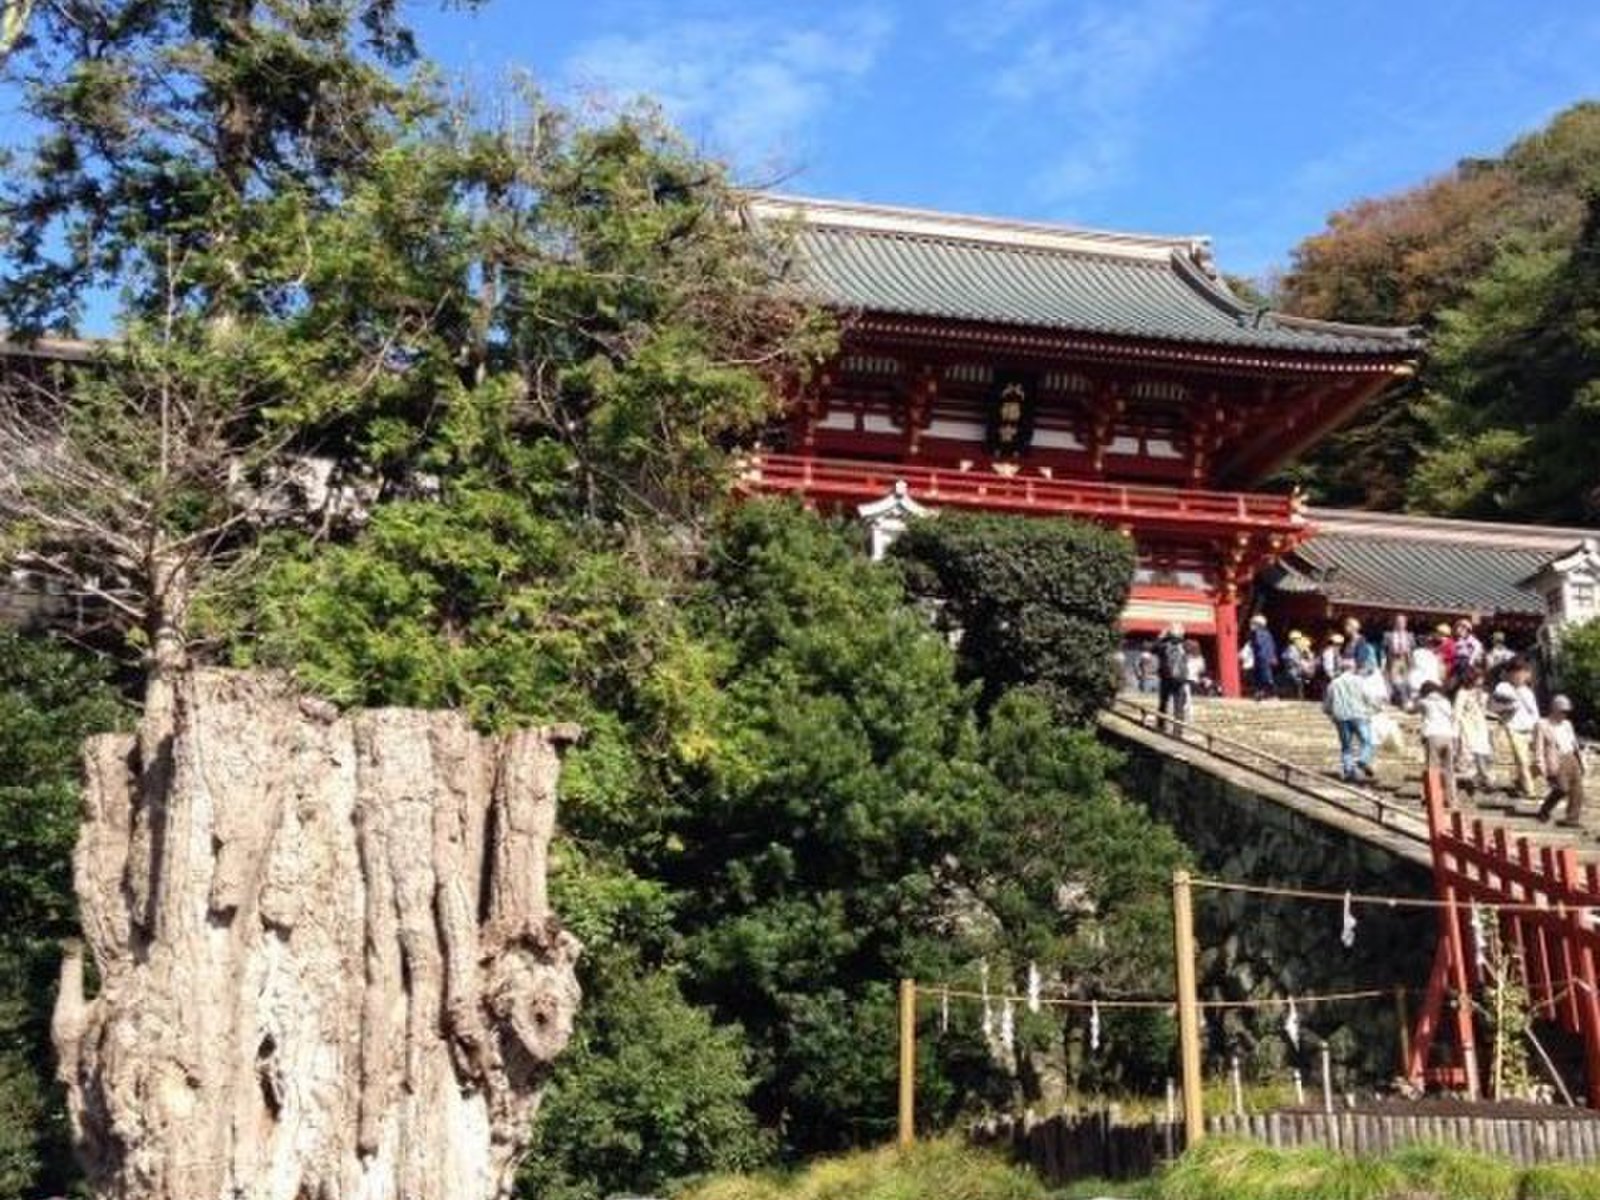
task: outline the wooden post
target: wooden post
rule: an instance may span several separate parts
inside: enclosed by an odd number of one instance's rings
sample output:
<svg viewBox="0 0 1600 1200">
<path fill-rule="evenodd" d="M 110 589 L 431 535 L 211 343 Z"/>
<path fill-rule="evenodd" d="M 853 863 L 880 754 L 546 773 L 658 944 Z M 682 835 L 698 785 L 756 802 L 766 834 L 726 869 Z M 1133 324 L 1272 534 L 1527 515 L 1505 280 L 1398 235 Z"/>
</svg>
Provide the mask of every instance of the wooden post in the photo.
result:
<svg viewBox="0 0 1600 1200">
<path fill-rule="evenodd" d="M 1203 1106 L 1199 1023 L 1191 882 L 1188 871 L 1176 871 L 1173 880 L 1176 995 L 1180 1041 L 1180 1061 L 1186 1148 L 1192 1148 L 1203 1140 L 1205 1134 Z"/>
<path fill-rule="evenodd" d="M 1324 1040 L 1321 1046 L 1321 1067 L 1323 1090 L 1324 1113 L 1330 1114 L 1334 1111 L 1331 1068 L 1331 1055 L 1328 1043 Z"/>
<path fill-rule="evenodd" d="M 899 989 L 899 1087 L 898 1110 L 898 1144 L 902 1149 L 912 1146 L 915 1140 L 916 1009 L 916 985 L 914 979 L 901 979 Z"/>
<path fill-rule="evenodd" d="M 1411 1053 L 1410 1021 L 1406 986 L 1398 984 L 1395 989 L 1395 1000 L 1399 1040 L 1399 1072 L 1402 1077 L 1408 1076 L 1410 1067 Z"/>
</svg>

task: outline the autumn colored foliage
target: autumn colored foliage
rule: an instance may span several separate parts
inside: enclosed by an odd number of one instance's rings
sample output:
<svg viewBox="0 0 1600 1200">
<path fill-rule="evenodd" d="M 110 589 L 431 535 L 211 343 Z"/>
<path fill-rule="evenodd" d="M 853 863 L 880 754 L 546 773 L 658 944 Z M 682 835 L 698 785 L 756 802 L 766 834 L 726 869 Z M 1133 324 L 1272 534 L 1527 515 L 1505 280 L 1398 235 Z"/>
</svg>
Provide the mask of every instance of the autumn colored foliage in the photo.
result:
<svg viewBox="0 0 1600 1200">
<path fill-rule="evenodd" d="M 1282 306 L 1304 315 L 1345 321 L 1421 325 L 1431 335 L 1432 350 L 1413 389 L 1392 395 L 1324 445 L 1293 473 L 1319 499 L 1335 503 L 1489 518 L 1592 522 L 1600 511 L 1600 357 L 1600 103 L 1586 102 L 1570 108 L 1496 158 L 1464 161 L 1446 173 L 1395 196 L 1359 201 L 1331 217 L 1327 228 L 1301 242 L 1280 285 Z"/>
</svg>

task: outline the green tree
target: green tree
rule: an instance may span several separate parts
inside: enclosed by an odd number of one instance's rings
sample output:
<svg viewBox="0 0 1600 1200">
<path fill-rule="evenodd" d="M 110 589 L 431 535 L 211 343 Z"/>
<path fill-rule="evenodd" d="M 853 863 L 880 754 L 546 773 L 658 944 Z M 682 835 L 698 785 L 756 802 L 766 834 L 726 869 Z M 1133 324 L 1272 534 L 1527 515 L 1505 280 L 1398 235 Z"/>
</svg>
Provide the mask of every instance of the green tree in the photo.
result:
<svg viewBox="0 0 1600 1200">
<path fill-rule="evenodd" d="M 601 984 L 591 971 L 585 1001 L 594 1008 L 561 1061 L 543 1103 L 532 1147 L 518 1181 L 522 1195 L 551 1200 L 599 1200 L 618 1193 L 660 1194 L 704 1173 L 753 1169 L 768 1160 L 769 1148 L 746 1101 L 754 1082 L 747 1069 L 748 1050 L 737 1026 L 716 1025 L 708 1013 L 685 1003 L 673 972 L 641 970 L 624 955 L 609 962 L 609 977 Z"/>
<path fill-rule="evenodd" d="M 82 738 L 117 727 L 125 717 L 124 707 L 96 664 L 70 649 L 0 630 L 0 910 L 6 917 L 0 936 L 0 1195 L 23 1195 L 34 1186 L 64 1190 L 73 1173 L 66 1145 L 65 1115 L 50 1081 L 54 1063 L 47 1043 L 60 941 L 76 932 L 69 865 L 79 820 L 78 763 Z"/>
<path fill-rule="evenodd" d="M 273 304 L 285 262 L 303 247 L 250 236 L 253 223 L 278 226 L 288 201 L 302 210 L 336 205 L 346 182 L 392 138 L 392 127 L 419 99 L 393 73 L 416 59 L 418 48 L 396 0 L 68 0 L 26 8 L 8 54 L 0 58 L 0 80 L 17 87 L 39 133 L 0 188 L 0 223 L 8 260 L 0 293 L 0 320 L 23 332 L 70 329 L 91 289 L 127 289 L 140 309 L 161 309 L 171 288 L 218 316 L 256 310 Z"/>
<path fill-rule="evenodd" d="M 1391 324 L 1421 324 L 1434 335 L 1435 348 L 1413 388 L 1392 393 L 1289 473 L 1322 501 L 1507 519 L 1590 520 L 1596 511 L 1598 479 L 1583 448 L 1593 441 L 1596 375 L 1595 195 L 1600 194 L 1600 103 L 1577 104 L 1494 158 L 1465 162 L 1439 178 L 1387 199 L 1361 201 L 1331 218 L 1328 229 L 1301 242 L 1282 284 L 1285 306 L 1310 316 Z"/>
<path fill-rule="evenodd" d="M 1083 723 L 1109 701 L 1116 683 L 1112 664 L 1119 648 L 1118 619 L 1127 599 L 1135 564 L 1131 540 L 1086 523 L 950 513 L 916 524 L 896 543 L 895 556 L 912 565 L 913 587 L 943 602 L 942 621 L 960 634 L 960 652 L 969 674 L 982 680 L 989 703 L 1012 687 L 1025 686 L 1041 695 L 1065 724 Z"/>
<path fill-rule="evenodd" d="M 1551 245 L 1528 239 L 1505 246 L 1456 307 L 1442 314 L 1436 347 L 1435 390 L 1425 411 L 1437 448 L 1425 456 L 1412 483 L 1411 500 L 1417 507 L 1472 516 L 1577 522 L 1592 520 L 1600 510 L 1600 467 L 1592 450 L 1600 436 L 1600 121 L 1594 121 L 1595 187 L 1585 222 L 1575 238 Z"/>
<path fill-rule="evenodd" d="M 690 993 L 746 1027 L 762 1070 L 756 1108 L 795 1152 L 879 1140 L 892 1128 L 894 978 L 975 981 L 978 961 L 989 960 L 997 987 L 1021 988 L 1031 961 L 1087 996 L 1152 987 L 1164 974 L 1163 901 L 1178 844 L 1114 792 L 1106 778 L 1113 762 L 1089 734 L 1069 731 L 1033 687 L 1002 693 L 980 718 L 977 683 L 962 683 L 955 655 L 891 571 L 867 562 L 844 531 L 785 505 L 751 504 L 732 514 L 712 548 L 709 576 L 695 619 L 707 638 L 722 642 L 721 706 L 704 763 L 687 778 L 673 840 L 682 847 L 658 868 L 679 895 Z M 968 1019 L 930 1043 L 920 1098 L 936 1121 L 1014 1087 Z M 1156 1037 L 1144 1052 L 1129 1038 L 1112 1073 L 1143 1082 L 1166 1065 L 1165 1044 Z M 1093 537 L 1075 539 L 1081 562 L 1062 552 L 1037 565 L 1078 570 L 1090 580 L 1113 553 Z M 999 570 L 1025 574 L 1024 560 Z"/>
<path fill-rule="evenodd" d="M 1556 676 L 1559 686 L 1573 699 L 1576 709 L 1575 720 L 1591 736 L 1600 730 L 1600 620 L 1591 620 L 1563 631 L 1556 661 Z"/>
</svg>

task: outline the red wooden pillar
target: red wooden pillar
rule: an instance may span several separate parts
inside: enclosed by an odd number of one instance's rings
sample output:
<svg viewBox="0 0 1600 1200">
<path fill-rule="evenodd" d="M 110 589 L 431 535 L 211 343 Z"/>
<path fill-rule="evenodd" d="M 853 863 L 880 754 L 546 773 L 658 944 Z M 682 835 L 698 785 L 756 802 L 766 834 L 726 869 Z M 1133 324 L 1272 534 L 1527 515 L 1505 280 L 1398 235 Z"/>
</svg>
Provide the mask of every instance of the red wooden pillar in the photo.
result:
<svg viewBox="0 0 1600 1200">
<path fill-rule="evenodd" d="M 1218 600 L 1215 606 L 1215 622 L 1217 651 L 1217 679 L 1223 695 L 1229 697 L 1238 697 L 1242 695 L 1239 654 L 1238 607 L 1237 600 L 1229 596 Z"/>
</svg>

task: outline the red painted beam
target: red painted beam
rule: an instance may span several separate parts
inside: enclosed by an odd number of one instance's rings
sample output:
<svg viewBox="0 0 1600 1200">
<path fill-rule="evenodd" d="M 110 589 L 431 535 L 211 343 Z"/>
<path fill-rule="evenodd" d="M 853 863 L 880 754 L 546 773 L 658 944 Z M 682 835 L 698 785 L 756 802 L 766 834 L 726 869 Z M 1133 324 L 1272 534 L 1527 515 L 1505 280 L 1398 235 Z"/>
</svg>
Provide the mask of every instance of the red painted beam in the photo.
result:
<svg viewBox="0 0 1600 1200">
<path fill-rule="evenodd" d="M 823 459 L 799 455 L 764 454 L 749 459 L 739 486 L 749 493 L 798 494 L 817 502 L 860 503 L 881 498 L 902 480 L 919 503 L 1019 514 L 1074 516 L 1133 530 L 1175 532 L 1220 538 L 1242 533 L 1277 534 L 1286 539 L 1285 548 L 1309 535 L 1310 528 L 1289 497 L 1053 479 L 1032 474 L 942 469 L 899 463 L 876 463 Z"/>
</svg>

